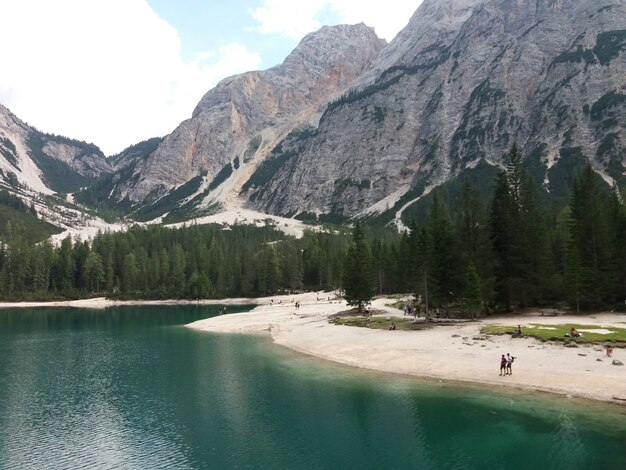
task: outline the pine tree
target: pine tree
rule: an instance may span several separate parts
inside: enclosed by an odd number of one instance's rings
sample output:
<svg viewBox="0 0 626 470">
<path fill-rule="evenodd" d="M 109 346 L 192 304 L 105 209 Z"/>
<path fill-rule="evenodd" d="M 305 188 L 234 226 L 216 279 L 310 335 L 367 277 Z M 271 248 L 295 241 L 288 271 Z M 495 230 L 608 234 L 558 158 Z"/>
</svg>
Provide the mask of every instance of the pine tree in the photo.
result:
<svg viewBox="0 0 626 470">
<path fill-rule="evenodd" d="M 434 281 L 430 294 L 433 301 L 442 306 L 448 311 L 450 302 L 461 293 L 463 270 L 459 269 L 460 257 L 456 235 L 446 207 L 440 197 L 435 194 L 427 222 L 429 232 L 432 245 L 432 255 L 431 274 Z"/>
<path fill-rule="evenodd" d="M 519 299 L 522 306 L 537 304 L 538 300 L 544 297 L 544 292 L 550 292 L 550 281 L 552 273 L 552 269 L 548 229 L 546 225 L 545 216 L 538 203 L 534 187 L 529 177 L 524 175 L 521 184 L 521 192 L 518 210 L 518 218 L 516 230 L 516 271 L 519 277 Z"/>
<path fill-rule="evenodd" d="M 421 298 L 421 302 L 424 306 L 426 319 L 430 317 L 430 291 L 433 285 L 431 266 L 433 262 L 433 247 L 430 232 L 423 226 L 418 233 L 417 248 L 418 255 L 416 262 L 418 273 L 418 280 L 415 298 Z"/>
<path fill-rule="evenodd" d="M 471 318 L 472 318 L 480 312 L 482 301 L 481 283 L 479 274 L 473 263 L 470 263 L 466 271 L 464 287 L 464 296 L 466 307 L 470 314 Z"/>
<path fill-rule="evenodd" d="M 602 192 L 596 175 L 589 164 L 575 180 L 572 186 L 570 206 L 570 251 L 570 260 L 579 260 L 576 264 L 570 262 L 568 275 L 570 279 L 575 275 L 578 279 L 578 294 L 576 302 L 583 309 L 592 309 L 599 308 L 611 300 L 611 295 L 616 278 L 615 262 L 609 220 L 607 213 L 609 203 L 608 196 Z"/>
<path fill-rule="evenodd" d="M 494 257 L 490 237 L 488 218 L 481 203 L 478 193 L 468 178 L 465 178 L 462 189 L 459 203 L 460 209 L 456 221 L 456 229 L 458 238 L 461 245 L 460 256 L 460 264 L 466 272 L 470 264 L 474 265 L 481 282 L 481 291 L 484 299 L 490 299 L 493 295 L 493 263 Z"/>
<path fill-rule="evenodd" d="M 85 270 L 87 281 L 87 288 L 92 292 L 100 292 L 100 284 L 104 281 L 105 277 L 103 262 L 101 256 L 92 250 L 87 257 L 85 263 Z"/>
<path fill-rule="evenodd" d="M 521 306 L 536 304 L 543 295 L 543 291 L 551 276 L 550 247 L 545 224 L 545 216 L 538 202 L 532 181 L 522 166 L 521 155 L 514 144 L 509 154 L 509 164 L 506 171 L 498 174 L 490 215 L 491 236 L 495 258 L 495 284 L 496 300 L 509 311 L 514 301 Z"/>
<path fill-rule="evenodd" d="M 495 300 L 508 311 L 511 310 L 513 277 L 514 271 L 513 265 L 514 261 L 514 245 L 512 241 L 512 234 L 514 230 L 514 204 L 509 189 L 506 172 L 500 172 L 497 177 L 493 200 L 491 204 L 490 219 L 491 236 L 495 258 L 494 272 L 495 276 Z"/>
<path fill-rule="evenodd" d="M 364 234 L 358 221 L 354 229 L 352 243 L 348 251 L 343 280 L 344 297 L 348 304 L 352 306 L 357 306 L 359 312 L 363 312 L 364 306 L 371 300 L 375 293 L 375 275 L 369 249 L 364 239 Z"/>
</svg>

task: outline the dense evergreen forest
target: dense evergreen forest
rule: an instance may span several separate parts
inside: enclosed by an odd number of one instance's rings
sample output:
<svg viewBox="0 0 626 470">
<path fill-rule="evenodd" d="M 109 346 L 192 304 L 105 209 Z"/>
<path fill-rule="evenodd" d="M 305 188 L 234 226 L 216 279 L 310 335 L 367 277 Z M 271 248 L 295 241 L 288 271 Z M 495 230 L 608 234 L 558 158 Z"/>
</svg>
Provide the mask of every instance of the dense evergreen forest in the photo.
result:
<svg viewBox="0 0 626 470">
<path fill-rule="evenodd" d="M 362 266 L 371 266 L 376 293 L 412 292 L 428 300 L 430 306 L 458 312 L 508 310 L 516 307 L 567 304 L 577 310 L 624 309 L 626 292 L 626 210 L 618 188 L 609 188 L 588 165 L 573 181 L 567 207 L 543 207 L 534 184 L 522 166 L 520 153 L 513 147 L 508 168 L 498 174 L 490 203 L 483 205 L 476 187 L 466 180 L 455 212 L 451 214 L 441 198 L 434 197 L 424 224 L 412 224 L 408 233 L 362 225 L 367 249 L 360 252 L 371 259 Z M 341 288 L 352 240 L 349 230 L 338 228 L 321 233 L 309 231 L 300 239 L 289 237 L 272 227 L 193 225 L 175 229 L 136 226 L 124 233 L 101 233 L 90 241 L 66 239 L 56 248 L 47 241 L 33 246 L 26 238 L 4 230 L 0 247 L 0 299 L 7 300 L 76 298 L 100 295 L 122 298 L 219 298 Z"/>
</svg>

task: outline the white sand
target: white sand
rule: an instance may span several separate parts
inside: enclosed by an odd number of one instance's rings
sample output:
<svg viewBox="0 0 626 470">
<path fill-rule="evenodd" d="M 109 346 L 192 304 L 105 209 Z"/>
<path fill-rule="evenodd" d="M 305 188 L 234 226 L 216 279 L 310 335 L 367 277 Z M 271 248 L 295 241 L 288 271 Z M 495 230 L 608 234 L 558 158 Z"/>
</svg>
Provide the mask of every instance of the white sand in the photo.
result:
<svg viewBox="0 0 626 470">
<path fill-rule="evenodd" d="M 114 301 L 102 298 L 61 302 L 0 303 L 0 308 L 59 306 L 83 308 L 102 308 L 119 305 L 180 304 L 259 304 L 253 311 L 216 317 L 195 322 L 187 326 L 194 329 L 225 333 L 255 333 L 270 334 L 275 343 L 309 355 L 361 368 L 433 379 L 466 382 L 549 392 L 625 404 L 626 394 L 626 366 L 615 366 L 611 363 L 614 358 L 626 363 L 626 349 L 615 348 L 612 358 L 607 358 L 603 349 L 598 346 L 565 347 L 560 343 L 545 343 L 529 338 L 514 339 L 507 335 L 480 338 L 480 329 L 484 324 L 507 325 L 521 324 L 523 329 L 533 324 L 549 328 L 553 325 L 567 323 L 597 325 L 600 331 L 624 327 L 626 316 L 608 313 L 582 317 L 578 316 L 540 317 L 537 312 L 505 317 L 500 317 L 417 331 L 392 331 L 333 325 L 328 322 L 328 315 L 348 309 L 344 301 L 329 298 L 329 293 L 308 293 L 299 295 L 254 299 L 232 299 L 189 301 L 170 300 L 162 301 Z M 512 376 L 498 376 L 500 356 L 507 353 L 516 357 Z M 392 300 L 378 299 L 372 308 L 385 311 L 384 315 L 402 317 L 402 311 L 384 306 Z M 294 300 L 302 304 L 296 311 Z"/>
<path fill-rule="evenodd" d="M 611 365 L 614 358 L 626 363 L 626 350 L 616 348 L 611 359 L 606 357 L 604 349 L 598 346 L 565 347 L 561 344 L 545 343 L 529 338 L 515 339 L 508 335 L 494 336 L 479 339 L 481 326 L 487 324 L 510 325 L 540 323 L 546 326 L 565 323 L 581 323 L 605 328 L 616 327 L 626 319 L 624 315 L 602 314 L 586 317 L 565 316 L 545 318 L 535 312 L 516 316 L 493 318 L 418 331 L 392 331 L 333 325 L 328 322 L 328 315 L 348 308 L 344 302 L 326 300 L 329 294 L 305 294 L 294 297 L 275 297 L 274 305 L 267 305 L 267 298 L 254 311 L 211 318 L 195 322 L 187 326 L 194 329 L 226 333 L 269 333 L 275 343 L 309 355 L 361 368 L 428 378 L 543 391 L 606 401 L 624 402 L 616 399 L 626 399 L 626 366 Z M 499 376 L 500 355 L 507 353 L 516 356 L 511 376 Z M 391 301 L 382 299 L 374 302 L 373 308 L 387 311 L 384 315 L 402 317 L 402 311 L 383 306 Z M 301 309 L 295 310 L 294 299 L 301 301 Z"/>
</svg>

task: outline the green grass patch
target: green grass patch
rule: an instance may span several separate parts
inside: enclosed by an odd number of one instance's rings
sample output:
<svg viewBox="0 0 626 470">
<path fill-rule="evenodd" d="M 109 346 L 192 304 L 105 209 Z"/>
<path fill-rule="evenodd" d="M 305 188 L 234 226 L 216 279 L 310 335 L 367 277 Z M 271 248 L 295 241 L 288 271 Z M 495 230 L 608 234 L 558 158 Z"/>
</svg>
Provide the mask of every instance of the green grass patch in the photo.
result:
<svg viewBox="0 0 626 470">
<path fill-rule="evenodd" d="M 626 347 L 626 328 L 604 327 L 593 325 L 571 324 L 548 325 L 538 324 L 522 325 L 523 336 L 536 338 L 542 341 L 553 341 L 572 342 L 587 344 L 599 344 L 609 342 L 621 347 Z M 487 325 L 481 329 L 481 333 L 496 335 L 513 334 L 516 326 L 505 326 Z M 564 335 L 569 334 L 572 328 L 582 333 L 583 337 L 573 338 Z M 610 334 L 595 333 L 590 330 L 605 330 L 611 330 Z"/>
<path fill-rule="evenodd" d="M 340 316 L 329 319 L 331 324 L 339 325 L 388 330 L 393 322 L 396 326 L 396 330 L 411 331 L 429 329 L 438 326 L 455 325 L 459 322 L 449 321 L 438 321 L 434 322 L 424 321 L 414 321 L 410 319 L 383 315 L 369 316 Z"/>
<path fill-rule="evenodd" d="M 424 324 L 420 322 L 421 323 L 412 322 L 407 319 L 403 319 L 391 317 L 377 316 L 368 317 L 364 316 L 356 316 L 352 317 L 337 317 L 330 320 L 332 324 L 348 326 L 363 327 L 373 329 L 381 329 L 388 330 L 393 322 L 396 326 L 396 330 L 415 330 L 424 329 Z M 432 323 L 427 326 L 432 327 Z"/>
</svg>

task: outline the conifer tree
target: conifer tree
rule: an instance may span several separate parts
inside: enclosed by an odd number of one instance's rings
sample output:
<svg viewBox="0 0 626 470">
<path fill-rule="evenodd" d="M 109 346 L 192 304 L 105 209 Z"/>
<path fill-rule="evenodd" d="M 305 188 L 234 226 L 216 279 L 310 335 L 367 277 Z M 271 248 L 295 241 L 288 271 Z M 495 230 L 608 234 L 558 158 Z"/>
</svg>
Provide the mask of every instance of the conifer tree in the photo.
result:
<svg viewBox="0 0 626 470">
<path fill-rule="evenodd" d="M 439 196 L 435 194 L 427 222 L 428 229 L 432 245 L 431 258 L 431 274 L 434 281 L 429 294 L 433 301 L 447 309 L 454 296 L 459 296 L 462 283 L 463 270 L 459 269 L 460 259 L 457 241 L 453 226 L 444 203 Z"/>
<path fill-rule="evenodd" d="M 495 300 L 507 310 L 511 310 L 513 276 L 514 248 L 511 237 L 514 230 L 514 204 L 509 189 L 506 172 L 500 172 L 497 177 L 493 199 L 490 212 L 490 227 L 495 259 L 494 271 L 495 275 Z"/>
<path fill-rule="evenodd" d="M 490 215 L 491 236 L 495 258 L 495 282 L 496 300 L 509 311 L 514 301 L 522 307 L 537 303 L 550 277 L 550 247 L 545 224 L 545 216 L 538 202 L 532 181 L 522 166 L 521 155 L 514 144 L 509 154 L 509 164 L 505 172 L 501 172 L 497 177 Z"/>
<path fill-rule="evenodd" d="M 354 228 L 352 242 L 347 254 L 345 270 L 343 280 L 344 297 L 348 304 L 352 306 L 357 306 L 359 312 L 363 312 L 364 306 L 371 300 L 375 293 L 375 276 L 370 251 L 365 241 L 363 232 L 360 223 L 357 222 Z"/>
<path fill-rule="evenodd" d="M 479 274 L 476 268 L 471 261 L 466 270 L 464 288 L 465 286 L 464 297 L 466 306 L 472 318 L 480 312 L 482 301 L 481 283 Z"/>
<path fill-rule="evenodd" d="M 583 309 L 599 308 L 608 301 L 615 284 L 615 269 L 613 247 L 607 213 L 607 209 L 609 205 L 608 196 L 601 191 L 597 176 L 588 164 L 573 182 L 570 205 L 570 235 L 571 239 L 569 259 L 577 262 L 570 261 L 568 278 L 572 279 L 575 274 L 578 280 L 578 295 L 575 302 Z"/>
<path fill-rule="evenodd" d="M 540 208 L 533 183 L 528 176 L 524 173 L 521 184 L 521 192 L 518 211 L 518 220 L 516 226 L 517 234 L 513 236 L 517 244 L 517 252 L 516 261 L 518 265 L 516 271 L 519 277 L 519 299 L 522 306 L 536 304 L 540 298 L 544 298 L 544 291 L 550 291 L 550 283 L 552 271 L 552 265 L 550 261 L 550 246 L 544 212 Z"/>
<path fill-rule="evenodd" d="M 426 227 L 422 227 L 418 234 L 417 246 L 418 254 L 416 261 L 418 272 L 418 278 L 417 289 L 415 297 L 420 298 L 424 307 L 426 319 L 430 317 L 430 291 L 433 285 L 431 266 L 433 262 L 433 247 L 430 233 Z"/>
<path fill-rule="evenodd" d="M 103 281 L 105 277 L 103 262 L 101 256 L 97 252 L 93 251 L 88 254 L 85 263 L 85 273 L 87 281 L 87 288 L 92 292 L 100 292 L 100 285 Z"/>
</svg>

